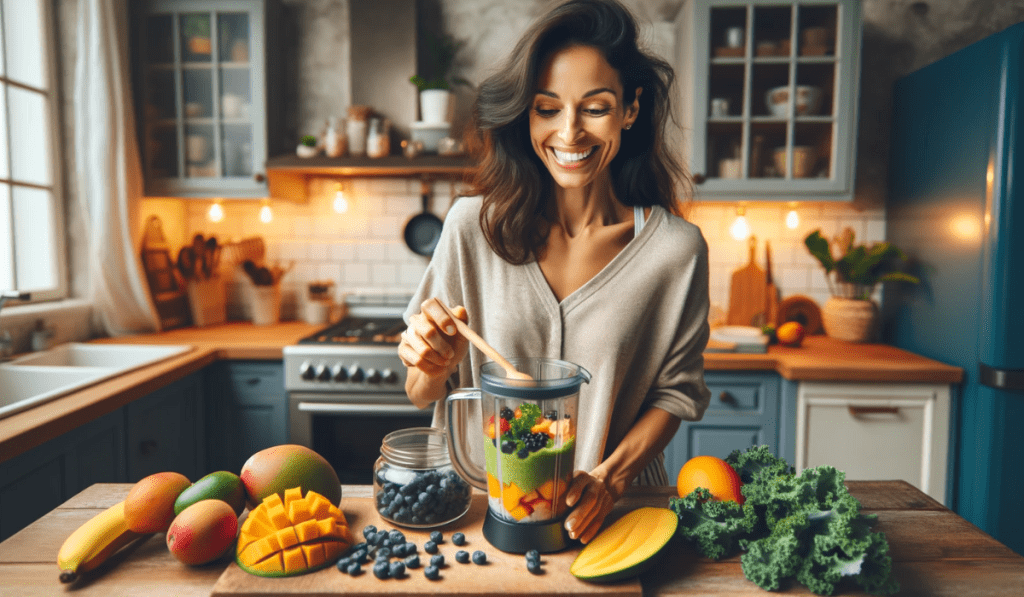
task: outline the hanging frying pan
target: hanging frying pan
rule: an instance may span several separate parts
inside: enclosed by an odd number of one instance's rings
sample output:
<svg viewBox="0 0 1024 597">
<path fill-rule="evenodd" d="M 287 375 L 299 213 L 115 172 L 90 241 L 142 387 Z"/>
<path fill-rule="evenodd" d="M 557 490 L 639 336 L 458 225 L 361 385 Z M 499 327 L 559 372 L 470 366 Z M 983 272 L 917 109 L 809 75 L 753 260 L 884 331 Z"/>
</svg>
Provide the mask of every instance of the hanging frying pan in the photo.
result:
<svg viewBox="0 0 1024 597">
<path fill-rule="evenodd" d="M 407 245 L 413 252 L 419 255 L 428 257 L 432 256 L 434 250 L 439 240 L 442 228 L 442 220 L 429 211 L 430 187 L 427 182 L 423 182 L 421 192 L 423 211 L 410 219 L 406 224 L 404 230 L 404 238 Z"/>
</svg>

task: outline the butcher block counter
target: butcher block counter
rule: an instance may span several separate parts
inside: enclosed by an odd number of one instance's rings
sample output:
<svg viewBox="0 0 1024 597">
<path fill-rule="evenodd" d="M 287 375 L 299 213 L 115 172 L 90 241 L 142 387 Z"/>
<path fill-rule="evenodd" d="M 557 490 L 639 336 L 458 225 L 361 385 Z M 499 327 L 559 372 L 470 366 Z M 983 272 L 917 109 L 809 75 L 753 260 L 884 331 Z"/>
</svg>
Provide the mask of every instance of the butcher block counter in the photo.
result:
<svg viewBox="0 0 1024 597">
<path fill-rule="evenodd" d="M 578 548 L 542 557 L 543 575 L 528 574 L 523 556 L 503 553 L 487 544 L 479 533 L 486 502 L 485 494 L 477 493 L 469 514 L 441 529 L 447 539 L 455 531 L 463 531 L 468 537 L 467 550 L 484 550 L 488 557 L 488 565 L 456 564 L 450 540 L 440 545 L 447 562 L 438 581 L 426 580 L 422 568 L 408 571 L 406 578 L 380 581 L 367 571 L 356 577 L 342 574 L 332 567 L 299 577 L 275 579 L 246 575 L 227 557 L 206 566 L 187 568 L 169 554 L 160 533 L 131 545 L 92 575 L 69 587 L 59 584 L 56 555 L 64 539 L 79 525 L 127 495 L 131 484 L 95 484 L 0 544 L 0 594 L 24 597 L 64 595 L 115 597 L 189 597 L 261 595 L 414 595 L 444 593 L 455 595 L 543 595 L 748 596 L 771 596 L 743 576 L 738 556 L 715 562 L 703 557 L 677 537 L 664 549 L 653 569 L 639 578 L 602 585 L 582 582 L 567 572 Z M 1024 578 L 1024 559 L 909 484 L 901 481 L 848 481 L 850 493 L 860 500 L 864 512 L 879 515 L 875 530 L 885 533 L 890 546 L 894 574 L 901 586 L 900 595 L 962 596 L 967 595 L 1018 595 Z M 395 528 L 372 512 L 370 486 L 344 486 L 341 507 L 357 534 L 365 524 Z M 673 488 L 630 488 L 605 523 L 641 506 L 667 507 Z M 421 546 L 427 533 L 403 529 L 407 537 Z M 784 594 L 810 595 L 803 586 L 793 585 Z M 864 595 L 849 586 L 837 595 Z"/>
<path fill-rule="evenodd" d="M 220 360 L 281 360 L 283 347 L 294 344 L 322 327 L 299 322 L 285 322 L 268 326 L 255 326 L 249 323 L 233 322 L 202 328 L 183 328 L 160 333 L 94 340 L 99 343 L 191 345 L 193 349 L 187 353 L 125 374 L 0 420 L 0 462 L 11 458 L 168 384 Z M 766 354 L 705 353 L 705 368 L 710 371 L 774 371 L 786 379 L 804 381 L 923 383 L 959 383 L 962 378 L 961 369 L 886 345 L 849 343 L 820 335 L 807 337 L 800 348 L 771 346 Z"/>
</svg>

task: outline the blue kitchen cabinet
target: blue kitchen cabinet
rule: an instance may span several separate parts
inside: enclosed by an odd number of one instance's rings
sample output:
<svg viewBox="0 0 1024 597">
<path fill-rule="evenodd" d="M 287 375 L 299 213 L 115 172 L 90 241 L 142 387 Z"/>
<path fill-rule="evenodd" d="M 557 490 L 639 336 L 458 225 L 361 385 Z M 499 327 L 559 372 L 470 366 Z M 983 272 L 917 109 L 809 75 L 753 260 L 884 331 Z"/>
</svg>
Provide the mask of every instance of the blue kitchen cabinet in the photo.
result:
<svg viewBox="0 0 1024 597">
<path fill-rule="evenodd" d="M 124 419 L 123 410 L 116 410 L 0 464 L 0 542 L 45 514 L 90 485 L 100 482 L 124 482 L 126 478 Z"/>
<path fill-rule="evenodd" d="M 207 369 L 207 411 L 210 424 L 207 447 L 210 470 L 226 470 L 238 473 L 249 456 L 268 447 L 287 443 L 287 400 L 284 388 L 284 374 L 282 361 L 222 361 Z"/>
<path fill-rule="evenodd" d="M 154 473 L 170 471 L 181 473 L 193 481 L 206 474 L 206 453 L 204 449 L 206 436 L 204 398 L 201 374 L 193 374 L 165 386 L 125 406 L 128 482 L 135 482 Z"/>
<path fill-rule="evenodd" d="M 772 452 L 792 463 L 794 459 L 793 452 L 792 431 L 795 413 L 791 405 L 795 392 L 784 390 L 784 385 L 779 375 L 771 372 L 729 372 L 707 371 L 704 376 L 711 393 L 711 401 L 701 421 L 683 421 L 673 439 L 665 451 L 665 463 L 670 481 L 674 482 L 682 465 L 693 456 L 708 455 L 724 458 L 734 450 L 744 450 L 755 445 L 768 445 Z"/>
</svg>

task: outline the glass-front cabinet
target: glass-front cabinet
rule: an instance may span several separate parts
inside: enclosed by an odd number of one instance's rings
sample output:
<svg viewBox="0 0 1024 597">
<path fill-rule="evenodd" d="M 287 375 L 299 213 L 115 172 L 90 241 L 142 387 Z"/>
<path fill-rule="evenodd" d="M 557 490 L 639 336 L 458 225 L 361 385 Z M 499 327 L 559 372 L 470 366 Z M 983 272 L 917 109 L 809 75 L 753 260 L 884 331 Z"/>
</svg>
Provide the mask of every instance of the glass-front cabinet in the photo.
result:
<svg viewBox="0 0 1024 597">
<path fill-rule="evenodd" d="M 707 200 L 851 200 L 853 195 L 861 34 L 860 3 L 856 0 L 686 0 L 677 20 L 678 46 L 682 79 L 688 82 L 682 103 L 682 115 L 687 139 L 686 152 L 698 197 Z"/>
<path fill-rule="evenodd" d="M 264 15 L 265 3 L 258 0 L 189 1 L 185 0 L 149 0 L 137 18 L 136 53 L 139 78 L 138 93 L 140 144 L 147 196 L 220 197 L 261 197 L 267 194 L 263 167 L 266 160 L 267 146 Z"/>
</svg>

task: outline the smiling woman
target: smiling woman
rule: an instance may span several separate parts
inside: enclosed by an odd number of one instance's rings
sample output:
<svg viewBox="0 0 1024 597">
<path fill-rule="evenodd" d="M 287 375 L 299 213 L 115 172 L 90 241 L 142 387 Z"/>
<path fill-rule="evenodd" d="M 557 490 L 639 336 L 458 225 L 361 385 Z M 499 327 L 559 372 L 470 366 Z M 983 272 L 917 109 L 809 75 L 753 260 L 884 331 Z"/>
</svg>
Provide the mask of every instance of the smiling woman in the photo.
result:
<svg viewBox="0 0 1024 597">
<path fill-rule="evenodd" d="M 595 374 L 580 392 L 573 481 L 564 498 L 570 511 L 563 524 L 570 537 L 588 543 L 628 484 L 667 484 L 663 451 L 683 419 L 700 420 L 710 396 L 703 378 L 703 350 L 708 340 L 708 249 L 699 229 L 680 217 L 688 179 L 665 145 L 672 67 L 638 47 L 636 20 L 617 0 L 570 0 L 559 5 L 529 28 L 508 59 L 481 85 L 474 110 L 477 164 L 470 194 L 452 206 L 425 277 L 404 315 L 408 324 L 398 351 L 408 370 L 406 390 L 414 405 L 435 403 L 434 426 L 447 424 L 443 399 L 450 387 L 480 387 L 485 354 L 472 348 L 453 321 L 453 314 L 505 356 L 555 358 L 573 363 Z"/>
</svg>

